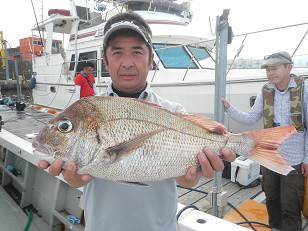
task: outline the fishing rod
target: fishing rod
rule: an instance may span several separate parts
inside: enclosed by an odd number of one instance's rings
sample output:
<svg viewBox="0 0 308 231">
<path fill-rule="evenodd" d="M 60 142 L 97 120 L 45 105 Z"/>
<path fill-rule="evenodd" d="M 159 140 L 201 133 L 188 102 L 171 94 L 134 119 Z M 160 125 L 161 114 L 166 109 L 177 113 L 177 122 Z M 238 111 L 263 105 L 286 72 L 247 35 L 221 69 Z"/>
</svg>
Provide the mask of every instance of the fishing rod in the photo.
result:
<svg viewBox="0 0 308 231">
<path fill-rule="evenodd" d="M 36 22 L 37 27 L 39 32 L 39 36 L 41 41 L 42 47 L 44 47 L 43 38 L 42 40 L 41 32 L 38 22 L 35 10 L 33 3 L 33 0 L 31 0 L 31 2 L 34 14 Z"/>
</svg>

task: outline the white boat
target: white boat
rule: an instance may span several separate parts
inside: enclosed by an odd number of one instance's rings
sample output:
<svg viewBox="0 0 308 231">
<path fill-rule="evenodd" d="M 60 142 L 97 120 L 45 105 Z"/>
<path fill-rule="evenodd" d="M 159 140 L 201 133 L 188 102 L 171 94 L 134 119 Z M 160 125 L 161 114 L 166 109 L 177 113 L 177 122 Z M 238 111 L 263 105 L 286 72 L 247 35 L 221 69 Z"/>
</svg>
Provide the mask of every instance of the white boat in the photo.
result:
<svg viewBox="0 0 308 231">
<path fill-rule="evenodd" d="M 149 24 L 153 32 L 154 56 L 154 69 L 148 73 L 148 81 L 155 92 L 164 97 L 180 103 L 191 113 L 203 114 L 212 117 L 214 113 L 215 57 L 213 50 L 214 40 L 207 40 L 201 30 L 197 32 L 191 30 L 190 23 L 192 16 L 188 1 L 184 1 L 180 4 L 175 1 L 129 0 L 121 0 L 117 1 L 92 1 L 90 6 L 75 6 L 71 0 L 71 11 L 50 10 L 50 17 L 33 29 L 45 31 L 47 41 L 44 51 L 41 56 L 33 56 L 33 70 L 36 74 L 37 85 L 33 92 L 34 104 L 59 109 L 63 109 L 75 101 L 74 94 L 74 77 L 80 70 L 78 62 L 85 59 L 92 60 L 95 64 L 96 74 L 96 82 L 100 93 L 104 92 L 106 88 L 106 83 L 110 81 L 102 59 L 103 28 L 106 20 L 116 13 L 127 10 L 133 10 L 142 16 Z M 248 110 L 253 99 L 266 81 L 265 70 L 257 69 L 231 69 L 227 77 L 226 94 L 231 103 L 243 110 Z M 52 37 L 56 33 L 62 33 L 70 36 L 69 45 L 66 50 L 53 48 Z M 240 126 L 232 121 L 228 128 L 234 132 L 238 132 L 247 128 L 244 126 Z M 308 68 L 293 68 L 295 74 L 308 75 Z"/>
<path fill-rule="evenodd" d="M 190 33 L 189 29 L 189 25 L 191 18 L 191 13 L 189 9 L 189 3 L 178 4 L 173 1 L 101 1 L 92 10 L 85 7 L 76 6 L 71 2 L 71 12 L 59 11 L 51 12 L 50 18 L 42 22 L 35 29 L 46 31 L 47 39 L 46 45 L 42 56 L 33 56 L 33 70 L 37 75 L 37 86 L 34 90 L 34 103 L 54 108 L 62 109 L 71 104 L 74 100 L 73 91 L 74 93 L 73 80 L 76 73 L 80 71 L 80 67 L 74 62 L 86 59 L 94 61 L 96 69 L 96 82 L 100 92 L 104 92 L 106 87 L 106 82 L 110 81 L 108 75 L 105 71 L 104 64 L 102 58 L 103 29 L 106 19 L 117 13 L 127 10 L 133 10 L 141 15 L 149 24 L 153 33 L 153 40 L 155 51 L 154 63 L 155 68 L 149 74 L 148 79 L 155 90 L 164 95 L 165 87 L 169 86 L 173 89 L 173 84 L 179 84 L 194 82 L 213 77 L 214 69 L 214 63 L 209 56 L 208 51 L 213 48 L 213 42 L 200 42 L 206 40 L 199 35 Z M 52 33 L 64 33 L 70 36 L 68 49 L 64 51 L 56 50 L 52 48 Z M 196 62 L 196 57 L 192 57 L 193 53 L 197 54 L 208 59 L 201 62 Z M 202 69 L 202 64 L 211 69 L 207 71 Z M 94 9 L 106 9 L 102 12 L 98 12 Z M 184 47 L 181 44 L 191 44 Z M 163 49 L 171 46 L 175 47 L 168 49 Z M 89 16 L 80 18 L 84 14 Z M 197 43 L 195 47 L 192 43 Z M 187 81 L 182 81 L 185 77 Z M 179 95 L 175 92 L 176 97 Z"/>
</svg>

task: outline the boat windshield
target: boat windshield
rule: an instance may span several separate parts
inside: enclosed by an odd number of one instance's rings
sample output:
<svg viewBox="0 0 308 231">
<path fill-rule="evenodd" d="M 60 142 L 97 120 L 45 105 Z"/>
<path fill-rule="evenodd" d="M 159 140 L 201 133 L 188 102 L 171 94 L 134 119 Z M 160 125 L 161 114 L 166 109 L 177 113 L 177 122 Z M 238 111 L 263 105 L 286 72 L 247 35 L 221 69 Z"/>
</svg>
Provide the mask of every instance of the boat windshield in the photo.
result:
<svg viewBox="0 0 308 231">
<path fill-rule="evenodd" d="M 156 53 L 160 59 L 162 63 L 165 68 L 173 68 L 184 69 L 188 68 L 190 69 L 194 69 L 198 68 L 196 64 L 192 58 L 188 53 L 183 46 L 174 45 L 170 44 L 153 44 L 154 49 Z"/>
<path fill-rule="evenodd" d="M 215 64 L 212 58 L 209 53 L 206 49 L 202 47 L 186 46 L 170 44 L 154 44 L 153 46 L 155 51 L 162 63 L 165 68 L 169 68 L 188 69 L 186 68 L 193 69 L 202 68 L 211 69 L 215 69 Z M 198 64 L 196 64 L 199 63 L 199 67 Z"/>
<path fill-rule="evenodd" d="M 215 67 L 215 63 L 212 57 L 207 50 L 203 47 L 201 47 L 187 46 L 188 49 L 194 57 L 199 63 L 202 68 L 210 69 L 214 69 Z"/>
<path fill-rule="evenodd" d="M 298 68 L 307 68 L 308 66 L 308 55 L 306 54 L 299 54 L 301 55 L 297 55 L 293 57 L 293 67 Z"/>
</svg>

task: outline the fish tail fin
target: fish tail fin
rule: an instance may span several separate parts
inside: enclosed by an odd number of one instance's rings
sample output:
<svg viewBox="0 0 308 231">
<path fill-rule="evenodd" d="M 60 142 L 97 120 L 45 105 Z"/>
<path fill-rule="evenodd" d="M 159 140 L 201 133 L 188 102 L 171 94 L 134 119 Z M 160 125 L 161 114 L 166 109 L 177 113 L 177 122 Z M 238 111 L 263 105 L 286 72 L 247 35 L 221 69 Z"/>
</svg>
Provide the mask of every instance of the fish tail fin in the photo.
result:
<svg viewBox="0 0 308 231">
<path fill-rule="evenodd" d="M 280 126 L 282 127 L 277 127 L 248 132 L 244 133 L 253 139 L 255 144 L 253 149 L 249 153 L 248 158 L 257 162 L 263 166 L 271 170 L 283 175 L 287 175 L 293 169 L 281 155 L 278 151 L 279 146 L 282 142 L 293 134 L 296 133 L 296 129 L 292 126 Z"/>
</svg>

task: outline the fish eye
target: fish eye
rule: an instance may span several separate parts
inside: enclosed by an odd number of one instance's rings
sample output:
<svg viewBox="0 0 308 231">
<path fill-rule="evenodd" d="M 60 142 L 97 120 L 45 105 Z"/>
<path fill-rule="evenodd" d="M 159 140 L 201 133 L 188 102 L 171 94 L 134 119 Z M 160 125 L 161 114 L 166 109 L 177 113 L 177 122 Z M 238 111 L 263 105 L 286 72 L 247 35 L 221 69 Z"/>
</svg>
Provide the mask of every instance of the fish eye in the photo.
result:
<svg viewBox="0 0 308 231">
<path fill-rule="evenodd" d="M 71 131 L 73 127 L 72 123 L 68 120 L 64 120 L 66 121 L 60 121 L 58 124 L 58 129 L 62 132 L 69 132 Z"/>
</svg>

